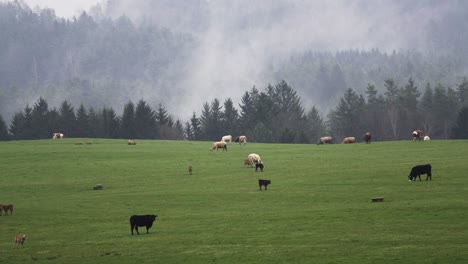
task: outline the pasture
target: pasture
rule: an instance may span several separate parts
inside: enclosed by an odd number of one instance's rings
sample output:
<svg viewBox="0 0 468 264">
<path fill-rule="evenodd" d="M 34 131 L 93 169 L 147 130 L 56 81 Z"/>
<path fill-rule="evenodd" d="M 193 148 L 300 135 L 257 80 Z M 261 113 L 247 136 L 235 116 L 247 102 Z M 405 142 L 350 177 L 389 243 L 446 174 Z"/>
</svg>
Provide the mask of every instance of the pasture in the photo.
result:
<svg viewBox="0 0 468 264">
<path fill-rule="evenodd" d="M 468 263 L 468 140 L 417 142 L 407 141 L 325 145 L 249 144 L 245 146 L 230 143 L 227 151 L 209 151 L 212 142 L 166 141 L 139 140 L 135 146 L 128 146 L 126 140 L 80 139 L 45 140 L 0 142 L 0 204 L 15 204 L 14 215 L 0 217 L 0 263 L 265 263 Z M 142 227 L 139 235 L 131 236 L 129 218 L 132 214 L 156 214 L 158 217 L 148 235 Z M 407 177 L 413 165 L 432 163 L 433 181 L 409 182 Z M 265 166 L 264 172 L 256 172 L 242 163 L 251 152 L 260 154 Z M 14 246 L 15 234 L 28 235 L 23 248 Z M 271 180 L 268 190 L 258 191 L 259 178 Z M 373 197 L 385 197 L 384 202 L 371 203 Z M 83 140 L 90 141 L 91 145 L 74 145 Z M 96 184 L 102 184 L 103 190 L 92 190 Z M 193 175 L 188 174 L 188 165 L 193 165 Z"/>
</svg>

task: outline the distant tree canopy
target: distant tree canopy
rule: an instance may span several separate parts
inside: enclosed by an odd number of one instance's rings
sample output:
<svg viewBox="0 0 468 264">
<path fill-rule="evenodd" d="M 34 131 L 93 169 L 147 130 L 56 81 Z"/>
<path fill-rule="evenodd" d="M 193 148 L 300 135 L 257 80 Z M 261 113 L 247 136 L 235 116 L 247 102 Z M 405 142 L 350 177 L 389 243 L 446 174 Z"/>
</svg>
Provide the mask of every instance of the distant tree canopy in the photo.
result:
<svg viewBox="0 0 468 264">
<path fill-rule="evenodd" d="M 27 104 L 22 111 L 16 113 L 8 127 L 0 115 L 0 140 L 17 139 L 33 139 L 50 138 L 53 132 L 62 132 L 68 137 L 88 137 L 142 139 L 178 139 L 218 141 L 225 135 L 237 136 L 243 134 L 248 136 L 250 142 L 289 143 L 316 143 L 319 137 L 329 135 L 334 137 L 336 142 L 347 136 L 354 136 L 360 141 L 365 132 L 371 132 L 376 140 L 393 140 L 410 139 L 412 130 L 422 129 L 424 134 L 434 139 L 468 138 L 468 107 L 464 97 L 466 80 L 454 89 L 438 84 L 434 89 L 428 83 L 423 93 L 410 78 L 405 86 L 399 87 L 389 78 L 384 83 L 387 92 L 380 95 L 372 84 L 367 86 L 366 97 L 349 88 L 340 99 L 336 107 L 332 108 L 324 121 L 316 107 L 305 110 L 295 90 L 284 80 L 274 85 L 268 85 L 263 92 L 254 87 L 245 92 L 237 110 L 229 97 L 223 103 L 218 99 L 202 104 L 200 117 L 194 112 L 188 121 L 175 120 L 164 106 L 160 103 L 155 110 L 144 100 L 140 99 L 136 105 L 130 101 L 125 104 L 122 115 L 118 115 L 111 107 L 104 107 L 97 111 L 91 107 L 87 109 L 82 105 L 75 111 L 73 106 L 65 100 L 59 110 L 49 108 L 46 100 L 40 97 L 31 109 Z"/>
</svg>

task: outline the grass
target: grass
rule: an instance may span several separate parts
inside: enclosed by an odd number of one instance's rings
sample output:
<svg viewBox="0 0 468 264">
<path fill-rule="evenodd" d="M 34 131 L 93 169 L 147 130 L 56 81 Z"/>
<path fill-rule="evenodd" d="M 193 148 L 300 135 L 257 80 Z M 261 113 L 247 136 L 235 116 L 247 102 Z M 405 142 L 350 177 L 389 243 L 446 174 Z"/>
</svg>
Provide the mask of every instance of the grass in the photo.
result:
<svg viewBox="0 0 468 264">
<path fill-rule="evenodd" d="M 137 146 L 128 146 L 125 140 L 81 139 L 65 139 L 6 142 L 0 142 L 0 204 L 14 203 L 15 207 L 13 216 L 0 216 L 0 263 L 256 263 L 468 263 L 468 140 L 416 142 L 407 141 L 344 145 L 298 145 L 249 143 L 245 146 L 229 145 L 228 152 L 208 152 L 211 142 L 167 141 L 138 141 Z M 147 235 L 142 227 L 140 236 L 130 234 L 129 217 L 134 214 L 157 214 L 158 218 Z M 434 180 L 409 183 L 407 177 L 412 165 L 432 163 Z M 260 154 L 266 166 L 263 173 L 244 166 L 242 161 L 252 152 Z M 13 246 L 14 235 L 25 233 L 28 237 L 23 248 Z M 258 178 L 269 179 L 273 182 L 266 191 L 258 191 Z M 382 203 L 370 203 L 372 197 L 385 197 Z M 91 188 L 100 182 L 104 190 L 95 191 Z M 92 141 L 92 145 L 74 145 L 83 140 Z M 193 165 L 193 176 L 186 173 L 189 165 Z"/>
</svg>

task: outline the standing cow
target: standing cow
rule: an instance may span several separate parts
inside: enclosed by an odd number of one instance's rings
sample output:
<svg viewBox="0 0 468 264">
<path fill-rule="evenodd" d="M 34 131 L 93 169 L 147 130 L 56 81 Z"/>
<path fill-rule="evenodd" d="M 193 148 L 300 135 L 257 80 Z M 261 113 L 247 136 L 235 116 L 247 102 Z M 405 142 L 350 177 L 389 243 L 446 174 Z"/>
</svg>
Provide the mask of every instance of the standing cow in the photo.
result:
<svg viewBox="0 0 468 264">
<path fill-rule="evenodd" d="M 332 144 L 333 142 L 333 138 L 330 136 L 326 136 L 324 137 L 320 137 L 320 138 L 317 143 L 317 145 L 322 144 Z"/>
<path fill-rule="evenodd" d="M 370 132 L 366 132 L 363 138 L 363 140 L 367 143 L 365 144 L 370 144 L 371 142 L 371 138 L 372 136 Z"/>
<path fill-rule="evenodd" d="M 53 133 L 52 138 L 53 139 L 60 139 L 64 138 L 64 134 L 62 133 Z"/>
<path fill-rule="evenodd" d="M 423 134 L 422 130 L 416 130 L 412 132 L 413 141 L 417 141 L 415 140 L 422 141 L 423 139 L 423 135 L 421 134 Z"/>
<path fill-rule="evenodd" d="M 237 136 L 234 141 L 234 142 L 238 142 L 241 145 L 245 145 L 247 142 L 247 137 L 244 135 L 240 135 L 242 136 Z"/>
<path fill-rule="evenodd" d="M 418 177 L 421 182 L 421 178 L 420 175 L 425 174 L 427 174 L 426 181 L 429 179 L 430 180 L 432 180 L 432 171 L 431 173 L 432 168 L 430 164 L 426 164 L 424 165 L 420 165 L 414 166 L 411 170 L 409 175 L 408 178 L 410 182 L 414 180 L 415 181 Z"/>
<path fill-rule="evenodd" d="M 355 137 L 345 137 L 342 142 L 342 144 L 348 144 L 355 143 Z"/>
<path fill-rule="evenodd" d="M 132 236 L 134 228 L 139 236 L 138 227 L 145 226 L 147 231 L 147 235 L 149 232 L 149 230 L 152 226 L 157 217 L 157 215 L 132 215 L 130 218 L 131 232 Z"/>
</svg>

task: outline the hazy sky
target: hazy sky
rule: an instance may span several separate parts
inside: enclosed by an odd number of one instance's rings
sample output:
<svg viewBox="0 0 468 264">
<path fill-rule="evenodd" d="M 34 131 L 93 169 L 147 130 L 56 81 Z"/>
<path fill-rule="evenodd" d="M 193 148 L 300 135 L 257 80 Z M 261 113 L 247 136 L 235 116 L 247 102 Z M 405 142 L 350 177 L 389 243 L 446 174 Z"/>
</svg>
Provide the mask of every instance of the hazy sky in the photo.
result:
<svg viewBox="0 0 468 264">
<path fill-rule="evenodd" d="M 64 17 L 71 17 L 78 14 L 82 11 L 88 11 L 90 7 L 102 1 L 96 0 L 22 0 L 26 3 L 33 9 L 37 6 L 41 8 L 47 7 L 54 9 L 57 16 Z"/>
</svg>

